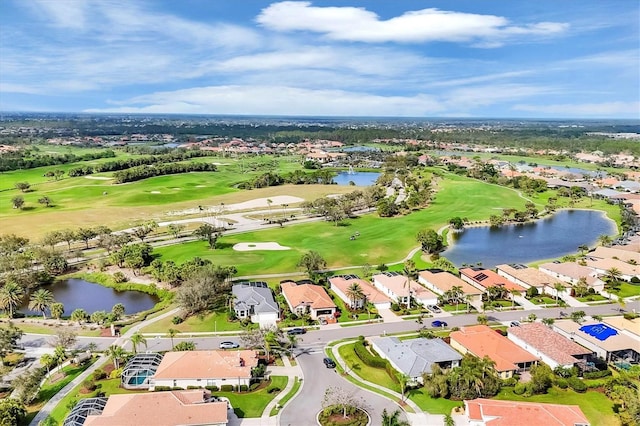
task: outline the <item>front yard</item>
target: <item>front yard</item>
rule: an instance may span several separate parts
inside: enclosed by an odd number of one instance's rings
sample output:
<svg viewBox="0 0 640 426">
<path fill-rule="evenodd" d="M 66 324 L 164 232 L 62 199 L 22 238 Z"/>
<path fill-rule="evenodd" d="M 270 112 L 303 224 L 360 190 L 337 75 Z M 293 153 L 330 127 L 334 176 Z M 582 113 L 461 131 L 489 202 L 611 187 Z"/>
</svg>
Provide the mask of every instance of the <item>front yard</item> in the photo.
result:
<svg viewBox="0 0 640 426">
<path fill-rule="evenodd" d="M 203 315 L 196 315 L 188 317 L 181 324 L 174 324 L 171 317 L 164 318 L 147 326 L 142 329 L 142 333 L 167 333 L 167 330 L 172 329 L 178 330 L 180 333 L 234 331 L 242 331 L 244 328 L 240 321 L 229 321 L 226 312 L 211 312 Z"/>
</svg>

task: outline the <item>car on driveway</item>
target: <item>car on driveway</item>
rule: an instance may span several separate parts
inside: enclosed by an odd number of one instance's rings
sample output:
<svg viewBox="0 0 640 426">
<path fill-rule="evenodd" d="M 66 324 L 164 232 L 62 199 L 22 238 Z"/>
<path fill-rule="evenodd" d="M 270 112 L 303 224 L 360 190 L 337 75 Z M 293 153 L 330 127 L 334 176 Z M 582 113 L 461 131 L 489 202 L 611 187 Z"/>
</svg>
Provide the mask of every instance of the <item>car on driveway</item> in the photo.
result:
<svg viewBox="0 0 640 426">
<path fill-rule="evenodd" d="M 431 322 L 432 327 L 447 327 L 448 324 L 446 322 L 439 320 L 435 320 Z"/>
<path fill-rule="evenodd" d="M 516 327 L 520 326 L 520 322 L 518 321 L 511 321 L 509 326 L 512 327 Z"/>
<path fill-rule="evenodd" d="M 434 305 L 429 305 L 428 304 L 427 309 L 434 313 L 441 313 L 442 311 L 438 306 Z"/>
<path fill-rule="evenodd" d="M 335 368 L 336 366 L 335 362 L 330 358 L 329 357 L 325 357 L 323 360 L 323 362 L 327 368 Z"/>
<path fill-rule="evenodd" d="M 232 349 L 239 348 L 240 345 L 238 343 L 230 341 L 224 341 L 219 344 L 219 348 L 222 349 Z"/>
<path fill-rule="evenodd" d="M 286 332 L 290 335 L 299 335 L 307 333 L 305 332 L 307 331 L 303 328 L 294 328 L 289 330 Z"/>
</svg>

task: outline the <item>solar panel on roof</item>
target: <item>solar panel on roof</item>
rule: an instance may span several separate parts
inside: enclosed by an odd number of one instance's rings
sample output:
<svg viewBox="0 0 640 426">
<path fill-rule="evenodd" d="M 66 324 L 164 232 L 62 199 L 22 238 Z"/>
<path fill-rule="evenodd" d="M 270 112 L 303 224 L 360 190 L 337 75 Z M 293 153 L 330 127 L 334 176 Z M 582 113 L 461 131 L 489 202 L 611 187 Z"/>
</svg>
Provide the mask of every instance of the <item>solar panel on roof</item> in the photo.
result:
<svg viewBox="0 0 640 426">
<path fill-rule="evenodd" d="M 473 277 L 474 279 L 478 281 L 482 281 L 488 278 L 487 274 L 481 273 Z"/>
</svg>

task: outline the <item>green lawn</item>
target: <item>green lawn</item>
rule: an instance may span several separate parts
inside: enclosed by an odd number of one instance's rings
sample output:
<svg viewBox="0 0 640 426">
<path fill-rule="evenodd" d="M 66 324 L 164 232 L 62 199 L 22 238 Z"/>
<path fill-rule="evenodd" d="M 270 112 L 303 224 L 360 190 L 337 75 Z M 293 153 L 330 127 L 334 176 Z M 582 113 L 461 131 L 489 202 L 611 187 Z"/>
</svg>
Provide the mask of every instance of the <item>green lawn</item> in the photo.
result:
<svg viewBox="0 0 640 426">
<path fill-rule="evenodd" d="M 504 388 L 494 399 L 530 402 L 550 403 L 572 405 L 578 405 L 591 423 L 592 426 L 610 426 L 619 425 L 620 423 L 613 411 L 613 402 L 607 398 L 604 394 L 598 392 L 590 391 L 583 393 L 577 393 L 571 390 L 564 390 L 554 387 L 546 394 L 527 397 L 514 394 L 512 388 Z"/>
<path fill-rule="evenodd" d="M 285 407 L 289 400 L 290 400 L 296 395 L 300 388 L 302 384 L 302 380 L 301 380 L 296 376 L 294 379 L 294 383 L 292 389 L 277 403 L 281 407 Z M 270 411 L 270 416 L 275 416 L 280 410 L 275 407 Z"/>
<path fill-rule="evenodd" d="M 425 392 L 423 388 L 419 388 L 408 391 L 408 398 L 419 406 L 422 410 L 432 414 L 451 414 L 452 408 L 464 406 L 461 401 L 455 401 L 444 398 L 432 398 Z"/>
<path fill-rule="evenodd" d="M 579 301 L 587 303 L 590 302 L 606 301 L 609 300 L 605 297 L 599 294 L 591 294 L 583 297 L 575 298 Z"/>
<path fill-rule="evenodd" d="M 620 297 L 625 298 L 640 295 L 640 285 L 635 285 L 630 283 L 624 282 L 620 282 L 620 289 L 618 292 L 614 293 Z"/>
<path fill-rule="evenodd" d="M 370 367 L 363 363 L 355 353 L 354 348 L 354 343 L 350 344 L 344 345 L 338 349 L 339 354 L 349 368 L 358 376 L 362 379 L 382 386 L 399 393 L 401 390 L 399 384 L 392 380 L 384 369 Z"/>
<path fill-rule="evenodd" d="M 549 305 L 553 305 L 557 304 L 555 298 L 550 297 L 546 296 L 537 296 L 532 298 L 528 299 L 531 303 L 533 303 L 537 305 L 545 304 Z"/>
<path fill-rule="evenodd" d="M 266 407 L 276 396 L 279 392 L 268 393 L 268 388 L 278 388 L 281 390 L 286 387 L 288 380 L 288 376 L 271 376 L 271 383 L 267 386 L 257 391 L 240 393 L 234 392 L 215 392 L 215 396 L 222 396 L 228 398 L 237 416 L 241 418 L 247 418 L 260 417 Z"/>
<path fill-rule="evenodd" d="M 172 317 L 166 317 L 143 328 L 142 333 L 166 333 L 169 328 L 177 330 L 182 333 L 198 332 L 231 331 L 240 331 L 244 329 L 239 321 L 229 321 L 226 312 L 213 312 L 202 316 L 198 315 L 188 317 L 184 322 L 177 324 L 172 324 Z"/>
</svg>

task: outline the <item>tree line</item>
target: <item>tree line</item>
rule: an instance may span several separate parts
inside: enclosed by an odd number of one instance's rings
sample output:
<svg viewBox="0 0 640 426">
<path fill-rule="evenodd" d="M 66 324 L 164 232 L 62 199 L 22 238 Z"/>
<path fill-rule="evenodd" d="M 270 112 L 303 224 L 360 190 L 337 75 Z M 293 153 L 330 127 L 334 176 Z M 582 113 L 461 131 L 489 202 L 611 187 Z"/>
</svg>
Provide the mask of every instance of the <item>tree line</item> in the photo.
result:
<svg viewBox="0 0 640 426">
<path fill-rule="evenodd" d="M 238 184 L 238 188 L 243 189 L 247 189 L 262 188 L 287 184 L 293 184 L 297 185 L 308 184 L 333 184 L 334 172 L 325 169 L 321 169 L 310 172 L 306 172 L 299 170 L 284 174 L 280 174 L 271 172 L 264 173 L 248 181 L 242 182 Z"/>
<path fill-rule="evenodd" d="M 114 173 L 114 182 L 117 184 L 136 181 L 146 179 L 151 177 L 192 172 L 213 172 L 217 171 L 216 165 L 208 163 L 170 163 L 166 164 L 158 164 L 146 166 L 139 166 L 120 171 Z"/>
<path fill-rule="evenodd" d="M 46 166 L 66 164 L 82 161 L 90 161 L 102 158 L 112 158 L 116 156 L 113 150 L 107 149 L 105 150 L 78 155 L 67 153 L 58 155 L 38 154 L 31 157 L 29 151 L 23 151 L 11 152 L 0 155 L 0 172 L 24 169 L 29 169 Z"/>
</svg>

